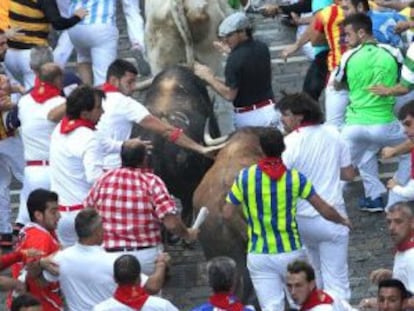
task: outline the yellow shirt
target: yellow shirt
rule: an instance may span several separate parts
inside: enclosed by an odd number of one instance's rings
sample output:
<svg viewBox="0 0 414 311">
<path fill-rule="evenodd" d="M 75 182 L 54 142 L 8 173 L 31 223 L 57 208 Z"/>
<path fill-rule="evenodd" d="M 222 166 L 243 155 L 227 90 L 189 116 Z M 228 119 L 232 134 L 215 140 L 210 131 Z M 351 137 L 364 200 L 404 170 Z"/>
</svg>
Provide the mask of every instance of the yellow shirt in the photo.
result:
<svg viewBox="0 0 414 311">
<path fill-rule="evenodd" d="M 8 0 L 0 0 L 0 29 L 4 30 L 8 29 L 10 25 L 9 22 L 9 11 L 10 1 Z"/>
</svg>

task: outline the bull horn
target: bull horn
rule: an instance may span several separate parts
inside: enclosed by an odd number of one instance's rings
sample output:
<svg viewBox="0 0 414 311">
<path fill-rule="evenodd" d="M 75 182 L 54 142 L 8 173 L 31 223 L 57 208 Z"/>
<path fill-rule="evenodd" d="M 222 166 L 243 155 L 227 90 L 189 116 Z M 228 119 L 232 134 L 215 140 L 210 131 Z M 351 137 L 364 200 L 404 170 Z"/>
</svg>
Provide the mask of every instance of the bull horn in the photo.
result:
<svg viewBox="0 0 414 311">
<path fill-rule="evenodd" d="M 216 138 L 213 139 L 210 134 L 209 129 L 210 122 L 210 118 L 207 118 L 204 129 L 204 142 L 206 145 L 207 146 L 215 146 L 223 143 L 228 139 L 228 135 L 223 136 Z"/>
<path fill-rule="evenodd" d="M 141 91 L 146 89 L 149 88 L 152 83 L 154 79 L 154 77 L 151 77 L 142 81 L 137 82 L 135 86 L 134 91 Z"/>
</svg>

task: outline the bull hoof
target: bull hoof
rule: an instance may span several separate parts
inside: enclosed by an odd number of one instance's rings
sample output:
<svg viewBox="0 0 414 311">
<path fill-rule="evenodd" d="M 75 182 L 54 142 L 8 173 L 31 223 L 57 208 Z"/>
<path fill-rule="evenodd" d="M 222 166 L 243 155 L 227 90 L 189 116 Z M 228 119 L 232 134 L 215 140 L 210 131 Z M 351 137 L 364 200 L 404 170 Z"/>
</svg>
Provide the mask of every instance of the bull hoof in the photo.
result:
<svg viewBox="0 0 414 311">
<path fill-rule="evenodd" d="M 197 242 L 192 241 L 194 242 L 185 241 L 187 240 L 182 240 L 182 244 L 185 249 L 189 249 L 191 250 L 195 249 L 195 243 Z"/>
</svg>

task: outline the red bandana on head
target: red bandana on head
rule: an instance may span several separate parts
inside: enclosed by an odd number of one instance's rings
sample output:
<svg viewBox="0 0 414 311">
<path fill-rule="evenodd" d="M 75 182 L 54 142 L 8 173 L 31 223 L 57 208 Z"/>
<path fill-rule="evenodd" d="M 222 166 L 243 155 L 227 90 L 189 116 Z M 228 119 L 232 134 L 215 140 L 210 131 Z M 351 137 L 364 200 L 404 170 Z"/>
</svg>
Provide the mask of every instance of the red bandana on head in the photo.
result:
<svg viewBox="0 0 414 311">
<path fill-rule="evenodd" d="M 400 252 L 403 252 L 412 248 L 414 248 L 414 232 L 412 232 L 408 238 L 400 243 L 401 244 L 397 245 L 396 250 Z"/>
<path fill-rule="evenodd" d="M 216 293 L 209 297 L 209 302 L 214 306 L 221 309 L 228 311 L 243 311 L 244 307 L 244 305 L 235 298 L 232 294 L 228 293 Z"/>
<path fill-rule="evenodd" d="M 107 82 L 105 82 L 101 87 L 102 91 L 104 91 L 104 93 L 115 92 L 119 92 L 119 89 L 111 84 Z"/>
<path fill-rule="evenodd" d="M 315 288 L 310 294 L 308 298 L 302 306 L 300 310 L 301 311 L 306 311 L 311 309 L 315 307 L 316 306 L 323 304 L 333 304 L 333 300 L 331 296 L 324 292 Z"/>
<path fill-rule="evenodd" d="M 276 180 L 280 179 L 286 171 L 286 167 L 283 163 L 281 158 L 271 157 L 267 157 L 260 160 L 259 161 L 258 166 L 262 171 L 263 172 L 271 178 L 271 179 Z"/>
<path fill-rule="evenodd" d="M 113 297 L 121 303 L 126 305 L 135 310 L 141 310 L 146 301 L 150 297 L 143 288 L 138 285 L 119 285 L 116 290 Z"/>
<path fill-rule="evenodd" d="M 60 129 L 60 133 L 65 134 L 67 134 L 71 132 L 80 127 L 86 127 L 95 130 L 95 126 L 91 121 L 84 119 L 75 119 L 71 120 L 66 117 L 64 117 L 61 122 Z"/>
<path fill-rule="evenodd" d="M 41 104 L 45 102 L 49 99 L 57 96 L 61 94 L 61 90 L 54 85 L 50 83 L 42 81 L 40 81 L 38 77 L 36 77 L 34 86 L 30 93 L 36 103 Z"/>
</svg>

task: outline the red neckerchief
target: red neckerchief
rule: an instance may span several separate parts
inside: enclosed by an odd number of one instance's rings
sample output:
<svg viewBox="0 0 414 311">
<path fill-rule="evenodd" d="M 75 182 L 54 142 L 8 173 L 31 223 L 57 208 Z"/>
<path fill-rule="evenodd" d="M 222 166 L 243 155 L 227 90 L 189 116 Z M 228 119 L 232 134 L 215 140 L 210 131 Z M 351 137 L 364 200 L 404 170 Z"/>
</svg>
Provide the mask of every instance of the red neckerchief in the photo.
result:
<svg viewBox="0 0 414 311">
<path fill-rule="evenodd" d="M 119 89 L 111 84 L 107 82 L 105 82 L 101 87 L 102 91 L 104 91 L 104 93 L 115 92 L 119 92 Z"/>
<path fill-rule="evenodd" d="M 408 238 L 403 241 L 398 245 L 397 244 L 396 250 L 399 252 L 403 252 L 412 248 L 414 248 L 414 232 L 412 232 Z"/>
<path fill-rule="evenodd" d="M 319 123 L 307 121 L 303 121 L 305 122 L 300 123 L 298 126 L 293 129 L 293 131 L 299 131 L 299 129 L 305 127 L 309 126 L 318 125 Z"/>
<path fill-rule="evenodd" d="M 319 290 L 315 288 L 310 294 L 305 302 L 302 306 L 300 310 L 300 311 L 304 311 L 309 310 L 315 307 L 316 306 L 323 304 L 333 304 L 333 300 L 331 296 L 321 290 Z"/>
<path fill-rule="evenodd" d="M 57 96 L 61 94 L 61 90 L 54 85 L 50 83 L 42 81 L 40 81 L 38 77 L 36 77 L 34 86 L 30 93 L 36 103 L 41 104 L 45 102 L 49 99 Z"/>
<path fill-rule="evenodd" d="M 281 158 L 271 157 L 267 157 L 262 159 L 258 161 L 258 166 L 261 170 L 263 172 L 271 178 L 271 179 L 276 180 L 280 179 L 286 171 L 286 167 L 283 163 Z"/>
<path fill-rule="evenodd" d="M 150 297 L 143 288 L 138 285 L 119 285 L 116 290 L 113 297 L 121 303 L 126 305 L 135 310 L 141 310 L 146 301 Z"/>
<path fill-rule="evenodd" d="M 60 129 L 60 133 L 65 134 L 67 134 L 71 132 L 80 127 L 85 127 L 89 128 L 93 130 L 95 129 L 95 125 L 90 121 L 85 119 L 75 119 L 71 120 L 66 117 L 64 117 L 61 122 Z"/>
<path fill-rule="evenodd" d="M 243 311 L 244 307 L 244 305 L 239 301 L 238 301 L 236 297 L 229 293 L 223 292 L 219 293 L 215 293 L 209 297 L 209 302 L 215 307 L 228 311 Z"/>
</svg>

